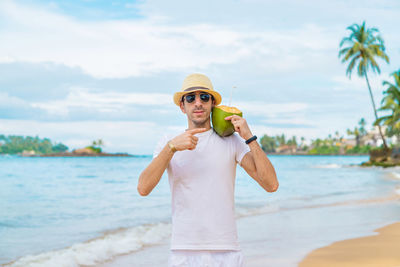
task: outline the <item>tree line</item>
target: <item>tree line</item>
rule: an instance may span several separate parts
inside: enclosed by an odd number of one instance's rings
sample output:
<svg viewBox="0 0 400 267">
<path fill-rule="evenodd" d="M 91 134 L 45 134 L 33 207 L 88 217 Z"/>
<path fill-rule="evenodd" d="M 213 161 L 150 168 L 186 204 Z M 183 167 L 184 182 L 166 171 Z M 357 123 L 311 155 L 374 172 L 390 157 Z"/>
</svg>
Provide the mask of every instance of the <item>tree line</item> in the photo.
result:
<svg viewBox="0 0 400 267">
<path fill-rule="evenodd" d="M 61 143 L 55 143 L 53 144 L 49 138 L 44 138 L 42 139 L 37 136 L 35 137 L 28 136 L 24 137 L 25 136 L 10 135 L 6 136 L 4 135 L 0 135 L 0 154 L 16 154 L 21 153 L 25 150 L 26 151 L 33 151 L 38 154 L 61 153 L 67 151 L 68 147 Z"/>
<path fill-rule="evenodd" d="M 348 136 L 354 136 L 355 146 L 346 144 L 344 136 L 337 131 L 333 134 L 329 134 L 326 138 L 320 138 L 312 139 L 309 145 L 305 144 L 305 137 L 300 137 L 300 142 L 296 141 L 299 139 L 295 136 L 290 137 L 292 138 L 287 137 L 283 134 L 274 136 L 263 135 L 260 141 L 261 146 L 264 151 L 268 153 L 278 152 L 278 148 L 282 148 L 283 146 L 287 146 L 293 148 L 298 152 L 303 152 L 303 154 L 309 154 L 313 155 L 320 154 L 367 154 L 373 147 L 369 144 L 363 144 L 361 141 L 363 137 L 367 135 L 367 130 L 365 129 L 366 123 L 365 119 L 361 118 L 356 126 L 352 130 L 348 129 L 346 132 Z"/>
<path fill-rule="evenodd" d="M 269 136 L 266 134 L 260 139 L 260 143 L 262 147 L 262 149 L 266 152 L 276 152 L 277 148 L 285 145 L 292 146 L 298 146 L 297 138 L 298 137 L 294 136 L 291 138 L 286 138 L 285 134 L 273 136 Z M 303 143 L 305 139 L 304 137 L 301 137 L 301 142 Z"/>
</svg>

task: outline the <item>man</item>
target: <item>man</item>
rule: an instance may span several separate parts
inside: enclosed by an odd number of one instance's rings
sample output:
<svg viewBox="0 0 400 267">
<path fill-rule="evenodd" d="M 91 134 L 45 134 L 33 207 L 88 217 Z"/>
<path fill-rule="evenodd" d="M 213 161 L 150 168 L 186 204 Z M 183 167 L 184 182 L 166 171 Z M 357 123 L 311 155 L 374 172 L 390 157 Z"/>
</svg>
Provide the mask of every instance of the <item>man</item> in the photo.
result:
<svg viewBox="0 0 400 267">
<path fill-rule="evenodd" d="M 184 133 L 172 138 L 166 137 L 160 141 L 154 153 L 152 161 L 139 177 L 138 192 L 143 196 L 148 195 L 158 183 L 167 168 L 172 199 L 172 226 L 171 249 L 169 261 L 169 266 L 219 266 L 236 267 L 243 266 L 243 258 L 238 241 L 234 208 L 234 189 L 237 163 L 268 192 L 277 191 L 278 183 L 274 168 L 252 134 L 245 119 L 236 115 L 225 118 L 233 123 L 236 133 L 227 137 L 220 137 L 211 129 L 210 116 L 213 107 L 221 102 L 221 95 L 214 90 L 211 81 L 203 74 L 192 74 L 185 78 L 181 91 L 174 94 L 174 101 L 187 116 L 188 122 L 188 128 Z"/>
</svg>

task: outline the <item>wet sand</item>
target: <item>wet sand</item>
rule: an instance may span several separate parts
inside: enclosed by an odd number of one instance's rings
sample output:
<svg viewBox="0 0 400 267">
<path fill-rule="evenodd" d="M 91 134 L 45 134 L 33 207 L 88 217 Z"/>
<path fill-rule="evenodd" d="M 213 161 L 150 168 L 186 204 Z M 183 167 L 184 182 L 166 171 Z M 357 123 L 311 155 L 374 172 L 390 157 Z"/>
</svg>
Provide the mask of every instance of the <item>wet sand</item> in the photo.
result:
<svg viewBox="0 0 400 267">
<path fill-rule="evenodd" d="M 378 234 L 376 235 L 353 239 L 346 240 L 337 242 L 325 247 L 313 251 L 298 265 L 301 267 L 315 267 L 324 266 L 328 267 L 332 266 L 351 267 L 361 266 L 368 267 L 383 267 L 381 266 L 391 267 L 400 266 L 400 222 L 398 222 L 376 230 Z"/>
</svg>

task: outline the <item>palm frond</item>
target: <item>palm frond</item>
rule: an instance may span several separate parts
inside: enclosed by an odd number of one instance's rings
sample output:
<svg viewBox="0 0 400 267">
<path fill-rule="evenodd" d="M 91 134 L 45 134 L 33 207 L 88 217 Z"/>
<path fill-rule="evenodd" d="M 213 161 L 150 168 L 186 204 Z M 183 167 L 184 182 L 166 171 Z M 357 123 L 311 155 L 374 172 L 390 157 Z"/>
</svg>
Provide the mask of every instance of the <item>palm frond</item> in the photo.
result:
<svg viewBox="0 0 400 267">
<path fill-rule="evenodd" d="M 397 85 L 398 86 L 400 87 L 400 70 L 399 70 L 395 72 L 394 72 L 391 74 L 394 78 Z"/>
<path fill-rule="evenodd" d="M 383 122 L 387 120 L 389 116 L 384 116 L 386 117 L 381 117 L 376 120 L 374 120 L 376 121 L 372 124 L 376 126 L 381 124 Z"/>
<path fill-rule="evenodd" d="M 349 65 L 346 71 L 346 75 L 350 76 L 348 77 L 351 78 L 351 74 L 354 67 L 357 61 L 360 57 L 361 56 L 354 56 L 352 60 L 351 60 Z"/>
<path fill-rule="evenodd" d="M 341 49 L 339 52 L 338 56 L 339 58 L 344 54 L 348 52 L 352 47 L 348 47 Z"/>
<path fill-rule="evenodd" d="M 370 60 L 366 61 L 367 65 L 368 63 L 370 67 L 371 65 L 371 69 L 375 72 L 380 73 L 380 69 L 379 66 L 372 55 L 367 58 Z"/>
<path fill-rule="evenodd" d="M 352 38 L 350 37 L 344 37 L 341 41 L 339 45 L 339 47 L 341 47 L 347 42 L 351 43 L 352 42 Z"/>
<path fill-rule="evenodd" d="M 391 98 L 395 100 L 400 104 L 400 93 L 399 89 L 393 86 L 392 86 L 390 87 L 389 87 L 385 93 L 386 94 L 391 97 Z"/>
<path fill-rule="evenodd" d="M 358 43 L 357 43 L 353 45 L 354 46 L 350 48 L 347 52 L 343 58 L 342 62 L 344 62 L 348 60 L 350 58 L 354 56 L 360 56 L 360 52 L 361 54 Z"/>
</svg>

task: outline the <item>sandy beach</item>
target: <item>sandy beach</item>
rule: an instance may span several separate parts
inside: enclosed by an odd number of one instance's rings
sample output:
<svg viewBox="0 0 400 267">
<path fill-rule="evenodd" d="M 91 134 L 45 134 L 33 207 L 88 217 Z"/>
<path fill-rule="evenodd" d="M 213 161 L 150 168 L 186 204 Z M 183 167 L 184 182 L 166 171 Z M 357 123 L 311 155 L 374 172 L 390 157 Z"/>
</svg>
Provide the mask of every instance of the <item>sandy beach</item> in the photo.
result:
<svg viewBox="0 0 400 267">
<path fill-rule="evenodd" d="M 299 265 L 301 267 L 337 266 L 348 267 L 362 266 L 367 267 L 380 267 L 384 266 L 389 267 L 396 267 L 400 266 L 400 222 L 397 222 L 376 230 L 377 234 L 376 235 L 353 239 L 336 242 L 331 245 L 312 251 Z"/>
</svg>

